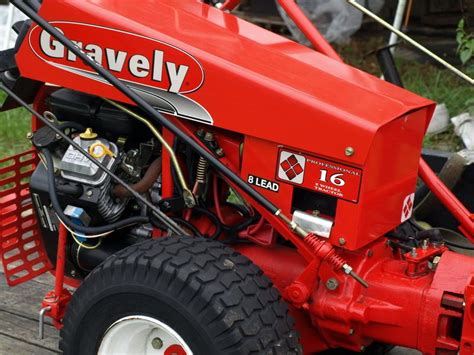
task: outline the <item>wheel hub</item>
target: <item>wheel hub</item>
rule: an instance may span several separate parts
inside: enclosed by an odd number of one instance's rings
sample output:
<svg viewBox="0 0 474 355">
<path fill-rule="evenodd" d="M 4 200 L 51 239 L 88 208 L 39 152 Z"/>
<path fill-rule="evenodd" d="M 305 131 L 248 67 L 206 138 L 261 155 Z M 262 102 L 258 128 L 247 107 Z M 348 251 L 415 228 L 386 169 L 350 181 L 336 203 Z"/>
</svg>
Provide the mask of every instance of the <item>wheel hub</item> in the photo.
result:
<svg viewBox="0 0 474 355">
<path fill-rule="evenodd" d="M 169 326 L 161 321 L 147 316 L 140 316 L 129 316 L 119 319 L 108 328 L 103 337 L 98 351 L 98 355 L 122 354 L 153 355 L 193 355 L 191 349 L 177 332 Z"/>
</svg>

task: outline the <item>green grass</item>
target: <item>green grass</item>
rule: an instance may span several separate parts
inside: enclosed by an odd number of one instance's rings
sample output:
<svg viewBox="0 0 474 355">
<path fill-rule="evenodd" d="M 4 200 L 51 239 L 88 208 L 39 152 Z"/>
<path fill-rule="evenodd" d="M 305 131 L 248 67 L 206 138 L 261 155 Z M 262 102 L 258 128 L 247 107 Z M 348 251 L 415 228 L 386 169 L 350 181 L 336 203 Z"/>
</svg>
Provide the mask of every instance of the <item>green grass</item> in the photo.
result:
<svg viewBox="0 0 474 355">
<path fill-rule="evenodd" d="M 436 102 L 440 103 L 445 102 L 451 117 L 455 116 L 468 110 L 470 105 L 469 101 L 474 97 L 474 88 L 465 81 L 455 75 L 447 70 L 428 64 L 420 64 L 412 61 L 398 60 L 398 66 L 402 75 L 402 79 L 407 89 L 427 98 L 431 99 Z M 463 68 L 464 71 L 471 72 L 465 68 Z"/>
<path fill-rule="evenodd" d="M 430 99 L 438 103 L 445 103 L 451 118 L 464 112 L 472 110 L 472 100 L 474 97 L 474 91 L 473 87 L 447 70 L 428 64 L 421 64 L 412 62 L 406 61 L 398 61 L 398 65 L 402 74 L 402 80 L 408 89 L 422 96 Z M 433 148 L 448 151 L 454 151 L 462 149 L 463 145 L 459 137 L 455 134 L 452 125 L 447 131 L 436 135 L 427 135 L 424 140 L 425 147 Z M 465 67 L 463 71 L 470 72 Z"/>
<path fill-rule="evenodd" d="M 451 118 L 461 113 L 474 110 L 474 90 L 472 86 L 448 70 L 436 65 L 428 63 L 420 63 L 412 60 L 396 59 L 397 66 L 406 89 L 439 103 L 445 103 Z M 358 34 L 349 44 L 336 46 L 338 51 L 346 62 L 365 71 L 377 76 L 381 75 L 375 56 L 368 54 L 376 48 L 384 46 L 384 39 L 380 37 L 367 37 L 367 34 Z M 446 131 L 440 134 L 426 136 L 424 140 L 425 147 L 450 151 L 455 151 L 463 148 L 462 141 L 455 135 L 452 126 Z M 460 68 L 470 76 L 474 76 L 474 64 L 469 67 Z"/>
<path fill-rule="evenodd" d="M 30 147 L 30 142 L 26 139 L 26 135 L 31 129 L 31 117 L 25 109 L 16 109 L 6 112 L 0 113 L 0 159 L 24 151 Z M 5 93 L 0 93 L 0 102 L 4 101 L 5 97 Z"/>
</svg>

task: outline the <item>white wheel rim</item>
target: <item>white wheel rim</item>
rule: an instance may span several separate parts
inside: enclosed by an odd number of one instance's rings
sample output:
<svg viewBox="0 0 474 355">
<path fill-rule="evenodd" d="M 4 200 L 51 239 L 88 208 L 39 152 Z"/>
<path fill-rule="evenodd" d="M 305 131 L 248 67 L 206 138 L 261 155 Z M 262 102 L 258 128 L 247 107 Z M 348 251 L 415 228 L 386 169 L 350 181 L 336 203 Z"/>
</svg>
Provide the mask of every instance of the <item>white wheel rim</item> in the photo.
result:
<svg viewBox="0 0 474 355">
<path fill-rule="evenodd" d="M 118 320 L 108 328 L 103 337 L 98 351 L 98 355 L 126 354 L 147 355 L 192 355 L 192 351 L 179 334 L 169 326 L 161 321 L 147 316 L 128 316 Z"/>
</svg>

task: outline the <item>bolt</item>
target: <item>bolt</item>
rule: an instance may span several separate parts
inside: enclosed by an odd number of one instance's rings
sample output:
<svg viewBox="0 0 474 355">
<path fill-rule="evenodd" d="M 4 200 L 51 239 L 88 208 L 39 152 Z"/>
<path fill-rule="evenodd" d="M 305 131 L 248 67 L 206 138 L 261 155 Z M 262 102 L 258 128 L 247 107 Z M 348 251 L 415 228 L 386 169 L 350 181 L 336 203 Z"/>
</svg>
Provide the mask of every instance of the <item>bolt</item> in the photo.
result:
<svg viewBox="0 0 474 355">
<path fill-rule="evenodd" d="M 417 257 L 417 252 L 416 248 L 412 248 L 411 252 L 411 256 L 413 257 Z"/>
<path fill-rule="evenodd" d="M 93 190 L 89 189 L 88 191 L 87 189 L 86 196 L 91 197 L 93 194 Z"/>
<path fill-rule="evenodd" d="M 351 328 L 348 333 L 349 335 L 353 335 L 355 332 L 356 331 L 352 328 Z"/>
<path fill-rule="evenodd" d="M 27 139 L 31 140 L 33 138 L 34 134 L 32 132 L 28 132 L 26 136 Z"/>
<path fill-rule="evenodd" d="M 360 349 L 361 352 L 364 352 L 366 348 L 364 347 L 366 346 L 361 346 Z"/>
<path fill-rule="evenodd" d="M 367 256 L 370 257 L 372 257 L 374 253 L 373 254 L 373 250 L 369 249 L 367 252 Z"/>
<path fill-rule="evenodd" d="M 428 248 L 428 239 L 424 239 L 422 242 L 422 249 L 425 250 Z"/>
<path fill-rule="evenodd" d="M 62 138 L 59 134 L 56 134 L 55 136 L 57 140 L 58 138 L 58 140 Z"/>
<path fill-rule="evenodd" d="M 433 259 L 433 265 L 435 266 L 440 262 L 441 258 L 440 256 L 435 256 Z"/>
<path fill-rule="evenodd" d="M 349 157 L 353 155 L 354 155 L 355 151 L 353 147 L 348 146 L 348 147 L 345 148 L 345 155 Z"/>
<path fill-rule="evenodd" d="M 154 349 L 161 349 L 163 346 L 163 342 L 160 338 L 156 337 L 154 339 L 153 337 L 151 344 Z"/>
<path fill-rule="evenodd" d="M 204 135 L 204 140 L 208 142 L 212 142 L 214 138 L 213 134 L 210 132 L 206 132 L 205 137 Z"/>
<path fill-rule="evenodd" d="M 329 278 L 326 283 L 326 287 L 330 290 L 336 290 L 338 288 L 339 284 L 339 282 L 334 278 Z"/>
<path fill-rule="evenodd" d="M 222 157 L 224 156 L 224 150 L 222 148 L 218 148 L 215 152 L 217 156 Z"/>
<path fill-rule="evenodd" d="M 312 213 L 312 215 L 317 217 L 318 216 L 320 215 L 320 211 L 318 210 L 313 210 Z"/>
<path fill-rule="evenodd" d="M 202 129 L 199 129 L 196 133 L 199 137 L 203 137 L 205 133 L 206 132 Z"/>
<path fill-rule="evenodd" d="M 339 238 L 339 244 L 342 246 L 346 244 L 346 242 L 345 238 L 341 238 L 343 237 Z"/>
<path fill-rule="evenodd" d="M 71 276 L 74 277 L 77 275 L 76 271 L 75 270 L 71 270 Z"/>
</svg>

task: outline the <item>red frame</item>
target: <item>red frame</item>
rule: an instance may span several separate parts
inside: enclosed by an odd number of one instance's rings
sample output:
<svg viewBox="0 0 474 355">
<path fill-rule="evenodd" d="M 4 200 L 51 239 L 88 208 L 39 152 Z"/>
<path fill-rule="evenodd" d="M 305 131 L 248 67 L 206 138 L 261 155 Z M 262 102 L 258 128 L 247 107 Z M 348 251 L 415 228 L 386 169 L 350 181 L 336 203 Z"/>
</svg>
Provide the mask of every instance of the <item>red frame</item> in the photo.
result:
<svg viewBox="0 0 474 355">
<path fill-rule="evenodd" d="M 138 8 L 130 2 L 100 1 L 49 1 L 42 4 L 41 13 L 48 20 L 90 23 L 159 40 L 185 52 L 187 56 L 175 55 L 173 61 L 194 59 L 204 68 L 205 81 L 198 90 L 180 93 L 206 107 L 214 121 L 214 126 L 203 126 L 213 132 L 227 153 L 222 161 L 245 179 L 250 173 L 271 181 L 275 179 L 275 168 L 280 147 L 363 170 L 359 203 L 339 200 L 335 217 L 335 226 L 327 244 L 317 240 L 311 245 L 296 237 L 279 218 L 269 213 L 234 186 L 265 219 L 246 231 L 251 240 L 270 247 L 246 246 L 237 248 L 259 265 L 272 279 L 292 308 L 306 353 L 341 346 L 358 351 L 373 340 L 415 347 L 426 352 L 461 349 L 466 352 L 473 338 L 474 316 L 465 317 L 462 340 L 450 338 L 452 324 L 462 318 L 464 312 L 443 307 L 442 302 L 447 293 L 455 303 L 463 297 L 468 277 L 474 274 L 474 266 L 468 259 L 436 246 L 418 250 L 415 254 L 394 254 L 384 241 L 384 234 L 400 224 L 400 215 L 405 198 L 414 191 L 418 172 L 435 194 L 461 222 L 463 232 L 472 239 L 473 223 L 470 214 L 419 157 L 423 136 L 434 108 L 433 103 L 343 64 L 340 58 L 292 0 L 278 0 L 320 54 L 194 0 L 156 0 Z M 128 99 L 109 86 L 83 78 L 52 66 L 34 53 L 35 45 L 25 41 L 16 57 L 23 76 L 128 103 Z M 58 327 L 70 296 L 62 289 L 64 272 L 59 262 L 56 272 L 56 289 L 45 298 L 44 306 L 52 306 L 50 313 Z M 368 291 L 338 272 L 327 262 L 330 257 L 339 262 L 343 256 L 370 285 Z M 279 193 L 261 189 L 262 194 L 290 214 L 294 185 L 281 183 Z M 106 46 L 99 38 L 90 37 L 81 26 L 70 26 L 65 33 L 73 39 L 94 40 L 94 44 Z M 193 137 L 198 124 L 168 116 L 182 130 Z M 297 250 L 273 245 L 275 231 L 296 245 Z M 169 174 L 163 174 L 163 195 L 172 196 L 173 186 Z M 444 255 L 435 273 L 430 270 L 428 261 L 439 255 Z M 130 44 L 115 31 L 109 39 L 124 47 Z M 66 232 L 62 229 L 57 259 L 62 261 Z M 324 285 L 331 279 L 345 286 L 331 290 Z M 163 171 L 169 171 L 170 163 L 169 154 L 163 153 Z M 472 306 L 472 281 L 466 290 L 467 304 Z M 153 51 L 152 41 L 145 41 L 139 48 L 144 51 Z M 233 9 L 239 1 L 227 0 L 222 9 Z M 196 221 L 203 231 L 211 228 L 208 223 Z M 169 144 L 174 139 L 166 129 L 163 133 Z M 330 245 L 339 246 L 337 257 Z M 353 148 L 354 154 L 345 154 L 348 147 Z M 256 99 L 248 102 L 250 90 Z M 155 12 L 160 13 L 161 21 L 156 21 Z"/>
</svg>

